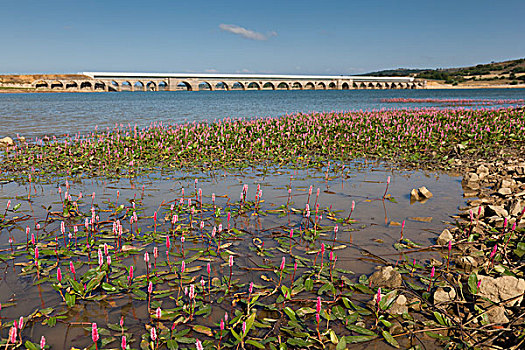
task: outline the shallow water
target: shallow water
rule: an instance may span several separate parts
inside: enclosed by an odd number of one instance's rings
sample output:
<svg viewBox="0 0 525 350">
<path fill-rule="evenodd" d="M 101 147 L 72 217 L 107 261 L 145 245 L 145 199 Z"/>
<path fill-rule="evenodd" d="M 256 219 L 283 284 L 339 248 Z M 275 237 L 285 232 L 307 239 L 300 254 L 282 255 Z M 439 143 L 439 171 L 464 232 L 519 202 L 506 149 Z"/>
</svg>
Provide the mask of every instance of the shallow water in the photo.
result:
<svg viewBox="0 0 525 350">
<path fill-rule="evenodd" d="M 401 258 L 393 246 L 399 239 L 401 221 L 407 220 L 403 236 L 424 246 L 432 245 L 450 217 L 464 202 L 459 178 L 445 174 L 391 170 L 388 164 L 358 161 L 329 168 L 296 170 L 283 168 L 253 169 L 233 172 L 156 174 L 131 180 L 84 179 L 79 182 L 70 182 L 70 193 L 75 198 L 81 191 L 84 197 L 80 205 L 80 212 L 90 213 L 92 191 L 96 193 L 94 202 L 101 220 L 116 220 L 101 209 L 123 204 L 131 208 L 129 200 L 136 199 L 140 226 L 144 232 L 154 230 L 152 215 L 158 210 L 157 232 L 169 232 L 171 224 L 163 219 L 173 202 L 176 206 L 185 188 L 185 208 L 178 222 L 189 224 L 188 198 L 192 198 L 195 206 L 195 186 L 202 189 L 204 203 L 211 204 L 211 194 L 216 193 L 216 206 L 223 208 L 221 219 L 216 220 L 208 214 L 195 214 L 192 231 L 197 239 L 188 239 L 185 244 L 186 258 L 194 254 L 192 249 L 202 249 L 206 244 L 201 240 L 198 222 L 205 221 L 204 231 L 208 233 L 220 223 L 228 227 L 224 209 L 235 207 L 244 184 L 248 185 L 248 200 L 254 201 L 257 184 L 263 192 L 260 215 L 255 215 L 253 210 L 237 215 L 232 215 L 231 226 L 244 233 L 227 248 L 236 254 L 233 275 L 244 283 L 264 284 L 261 274 L 276 279 L 274 272 L 249 270 L 263 264 L 278 266 L 284 253 L 276 249 L 287 242 L 290 229 L 295 229 L 293 254 L 314 258 L 305 253 L 313 247 L 301 238 L 300 233 L 307 223 L 302 213 L 289 212 L 282 215 L 265 211 L 276 209 L 288 202 L 288 188 L 292 188 L 289 206 L 303 211 L 308 200 L 309 187 L 314 186 L 310 202 L 313 218 L 316 190 L 320 190 L 318 201 L 323 217 L 320 225 L 328 228 L 313 245 L 319 248 L 320 241 L 331 247 L 345 246 L 334 251 L 337 256 L 337 268 L 354 271 L 346 276 L 354 281 L 362 274 L 370 274 L 379 261 L 363 254 L 366 250 L 392 263 Z M 103 328 L 108 323 L 118 323 L 121 316 L 125 316 L 125 323 L 136 336 L 145 332 L 143 325 L 151 320 L 147 310 L 147 302 L 135 299 L 131 293 L 118 293 L 98 302 L 79 302 L 66 313 L 66 323 L 50 328 L 37 322 L 24 329 L 24 336 L 37 342 L 43 334 L 54 348 L 82 347 L 91 345 L 90 334 L 82 328 L 95 321 Z M 5 208 L 8 200 L 22 205 L 17 212 L 8 214 L 10 218 L 27 214 L 30 218 L 0 231 L 0 246 L 4 255 L 12 250 L 8 237 L 14 237 L 13 250 L 25 249 L 27 225 L 34 233 L 36 222 L 43 224 L 48 212 L 62 211 L 61 195 L 67 190 L 62 180 L 53 186 L 36 184 L 32 186 L 13 183 L 0 186 L 0 208 Z M 51 288 L 50 281 L 34 287 L 35 275 L 20 276 L 21 266 L 16 264 L 31 261 L 29 255 L 20 255 L 13 261 L 3 262 L 4 273 L 0 282 L 0 301 L 4 305 L 12 299 L 17 305 L 1 309 L 1 318 L 10 320 L 29 314 L 38 308 L 52 307 L 61 310 L 67 310 L 59 294 Z M 198 319 L 198 323 L 216 329 L 217 323 L 227 309 L 221 304 L 213 304 L 210 316 Z M 410 204 L 409 191 L 425 185 L 435 196 L 426 202 Z M 165 245 L 138 238 L 128 244 L 143 246 L 152 255 L 153 246 L 159 246 L 159 263 L 165 261 Z M 41 231 L 47 232 L 50 242 L 55 235 L 59 244 L 63 245 L 59 218 L 55 217 Z M 125 265 L 134 265 L 137 277 L 146 273 L 142 252 L 120 261 Z M 349 224 L 337 223 L 339 229 L 336 240 L 332 229 L 336 223 L 328 217 L 344 218 L 348 216 L 352 201 L 356 203 L 352 217 L 356 222 Z M 221 258 L 212 259 L 213 277 L 228 275 L 228 267 Z M 260 239 L 274 256 L 264 258 L 254 253 L 254 239 Z M 438 253 L 420 252 L 407 256 L 423 262 L 433 257 L 440 259 Z M 83 227 L 83 219 L 66 220 L 68 233 L 73 225 Z M 382 200 L 388 175 L 392 178 L 388 190 L 392 200 Z M 181 244 L 177 234 L 172 245 L 172 252 L 181 252 Z M 207 279 L 205 268 L 191 274 Z M 174 307 L 173 301 L 165 300 L 162 309 Z M 417 221 L 414 217 L 431 218 L 431 222 Z M 63 272 L 67 271 L 67 261 L 62 261 Z M 127 230 L 131 227 L 126 220 L 123 224 Z M 187 266 L 203 265 L 197 261 Z M 300 264 L 297 277 L 303 268 Z"/>
<path fill-rule="evenodd" d="M 28 138 L 46 135 L 61 136 L 65 134 L 84 133 L 93 131 L 96 125 L 102 130 L 119 124 L 146 127 L 155 122 L 170 124 L 198 121 L 212 121 L 216 119 L 233 118 L 275 117 L 290 113 L 315 111 L 320 112 L 359 110 L 373 110 L 401 108 L 447 107 L 441 104 L 431 103 L 385 103 L 380 100 L 385 98 L 450 99 L 485 99 L 496 100 L 525 99 L 525 89 L 452 89 L 450 90 L 405 90 L 287 91 L 227 91 L 171 92 L 71 93 L 0 94 L 0 137 L 7 136 L 15 137 L 17 133 Z M 485 107 L 473 105 L 468 108 Z M 488 106 L 497 107 L 501 105 Z"/>
</svg>

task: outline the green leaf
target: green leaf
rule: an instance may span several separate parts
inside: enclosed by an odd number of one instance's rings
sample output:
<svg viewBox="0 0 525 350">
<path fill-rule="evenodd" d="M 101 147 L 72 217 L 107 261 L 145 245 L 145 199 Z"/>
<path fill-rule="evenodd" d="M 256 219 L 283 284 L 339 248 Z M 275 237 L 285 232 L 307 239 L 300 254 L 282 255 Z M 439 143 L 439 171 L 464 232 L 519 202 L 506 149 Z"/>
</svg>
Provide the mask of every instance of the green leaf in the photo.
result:
<svg viewBox="0 0 525 350">
<path fill-rule="evenodd" d="M 63 296 L 65 297 L 66 305 L 69 307 L 73 307 L 75 304 L 76 299 L 76 295 L 68 293 L 67 293 Z"/>
<path fill-rule="evenodd" d="M 472 273 L 468 278 L 468 286 L 471 294 L 477 294 L 478 292 L 477 284 L 478 282 L 477 274 L 476 273 Z"/>
<path fill-rule="evenodd" d="M 297 321 L 295 313 L 290 307 L 285 307 L 283 310 L 288 316 L 291 319 L 295 321 Z"/>
<path fill-rule="evenodd" d="M 346 337 L 341 337 L 339 340 L 339 341 L 336 347 L 336 350 L 345 350 L 346 348 Z"/>
<path fill-rule="evenodd" d="M 388 331 L 384 330 L 383 329 L 382 334 L 383 336 L 386 341 L 391 345 L 396 348 L 398 348 L 400 347 L 398 342 L 395 339 Z"/>
<path fill-rule="evenodd" d="M 256 315 L 256 313 L 252 313 L 248 318 L 246 321 L 246 329 L 245 334 L 247 334 L 252 327 L 254 323 Z"/>
<path fill-rule="evenodd" d="M 306 279 L 304 284 L 305 286 L 306 291 L 311 291 L 313 288 L 313 281 L 309 278 L 307 279 Z"/>
<path fill-rule="evenodd" d="M 377 336 L 375 332 L 372 331 L 362 327 L 355 325 L 348 325 L 345 327 L 351 331 L 362 334 L 367 335 L 373 336 Z"/>
<path fill-rule="evenodd" d="M 452 325 L 449 319 L 443 315 L 436 311 L 435 310 L 434 315 L 436 319 L 441 325 L 449 327 L 452 326 Z"/>
<path fill-rule="evenodd" d="M 261 349 L 266 349 L 266 347 L 264 345 L 257 341 L 249 339 L 250 340 L 246 340 L 245 343 Z"/>
<path fill-rule="evenodd" d="M 39 350 L 40 348 L 40 347 L 28 340 L 27 340 L 24 345 L 25 345 L 26 349 L 31 350 Z"/>
<path fill-rule="evenodd" d="M 212 330 L 208 327 L 201 325 L 196 325 L 192 327 L 195 332 L 201 333 L 206 335 L 210 337 L 214 336 Z"/>
<path fill-rule="evenodd" d="M 362 335 L 364 336 L 344 336 L 346 343 L 358 343 L 370 341 L 378 337 L 377 336 L 377 335 L 370 336 L 366 336 Z"/>
</svg>

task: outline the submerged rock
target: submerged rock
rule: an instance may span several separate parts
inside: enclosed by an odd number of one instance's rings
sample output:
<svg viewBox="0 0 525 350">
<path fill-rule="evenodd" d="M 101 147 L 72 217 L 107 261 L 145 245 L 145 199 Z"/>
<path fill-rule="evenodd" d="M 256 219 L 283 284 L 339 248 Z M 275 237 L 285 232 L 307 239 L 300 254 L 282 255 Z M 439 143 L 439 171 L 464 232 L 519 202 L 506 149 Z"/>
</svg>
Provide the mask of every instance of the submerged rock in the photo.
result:
<svg viewBox="0 0 525 350">
<path fill-rule="evenodd" d="M 434 196 L 433 195 L 425 186 L 418 188 L 418 191 L 420 195 L 421 196 L 427 199 L 428 199 Z"/>
<path fill-rule="evenodd" d="M 391 266 L 386 266 L 384 267 L 379 267 L 378 271 L 374 272 L 369 279 L 369 281 L 372 287 L 382 287 L 391 288 L 391 289 L 400 287 L 402 284 L 402 277 L 400 273 Z"/>
</svg>

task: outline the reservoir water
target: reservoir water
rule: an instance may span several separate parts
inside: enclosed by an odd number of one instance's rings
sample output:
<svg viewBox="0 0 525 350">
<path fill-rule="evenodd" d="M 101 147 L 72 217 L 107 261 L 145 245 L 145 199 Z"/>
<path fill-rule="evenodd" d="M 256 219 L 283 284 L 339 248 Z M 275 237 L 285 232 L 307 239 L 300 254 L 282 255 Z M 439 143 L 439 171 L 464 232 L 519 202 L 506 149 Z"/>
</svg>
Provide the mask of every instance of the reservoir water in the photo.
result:
<svg viewBox="0 0 525 350">
<path fill-rule="evenodd" d="M 140 92 L 104 93 L 74 93 L 0 94 L 0 136 L 16 136 L 17 133 L 28 138 L 46 135 L 52 136 L 93 131 L 96 125 L 101 129 L 119 124 L 136 124 L 140 127 L 145 127 L 154 122 L 170 124 L 198 121 L 210 121 L 229 118 L 275 117 L 289 113 L 309 112 L 394 109 L 392 108 L 451 107 L 440 103 L 388 103 L 381 100 L 395 98 L 418 99 L 468 99 L 501 101 L 525 99 L 525 89 L 449 89 L 445 90 L 389 90 L 257 91 Z M 490 105 L 470 105 L 466 108 L 492 108 L 507 105 L 495 103 Z"/>
</svg>

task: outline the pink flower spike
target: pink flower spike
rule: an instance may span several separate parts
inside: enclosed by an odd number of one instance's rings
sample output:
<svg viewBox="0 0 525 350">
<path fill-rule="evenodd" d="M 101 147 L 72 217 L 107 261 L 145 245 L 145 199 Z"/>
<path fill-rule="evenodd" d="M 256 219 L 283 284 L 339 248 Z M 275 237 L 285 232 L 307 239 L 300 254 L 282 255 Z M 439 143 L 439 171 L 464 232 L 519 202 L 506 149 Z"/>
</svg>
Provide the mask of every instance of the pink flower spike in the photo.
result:
<svg viewBox="0 0 525 350">
<path fill-rule="evenodd" d="M 122 315 L 119 323 L 121 328 L 123 327 L 124 323 L 124 318 Z"/>
<path fill-rule="evenodd" d="M 151 294 L 153 290 L 153 285 L 151 281 L 150 281 L 148 285 L 148 293 Z"/>
<path fill-rule="evenodd" d="M 160 319 L 162 315 L 162 311 L 160 307 L 159 306 L 156 310 L 156 318 L 159 319 Z"/>
<path fill-rule="evenodd" d="M 209 276 L 211 273 L 211 266 L 209 262 L 207 264 L 207 272 Z"/>
<path fill-rule="evenodd" d="M 122 336 L 121 347 L 122 350 L 126 350 L 126 336 Z"/>
<path fill-rule="evenodd" d="M 433 266 L 431 270 L 431 275 L 430 275 L 432 279 L 434 277 L 435 273 L 435 267 Z"/>
<path fill-rule="evenodd" d="M 19 319 L 18 327 L 20 331 L 21 330 L 22 330 L 24 323 L 24 319 L 22 315 Z"/>
<path fill-rule="evenodd" d="M 293 227 L 290 231 L 290 236 L 289 234 L 290 239 L 293 238 Z"/>
<path fill-rule="evenodd" d="M 318 315 L 319 314 L 321 310 L 321 298 L 319 297 L 317 297 L 316 311 Z"/>
<path fill-rule="evenodd" d="M 253 282 L 251 282 L 249 288 L 249 293 L 251 294 L 253 291 Z"/>
<path fill-rule="evenodd" d="M 497 244 L 496 244 L 493 249 L 490 255 L 490 259 L 491 259 L 495 256 L 497 249 Z"/>
<path fill-rule="evenodd" d="M 229 257 L 229 267 L 232 267 L 233 265 L 233 257 L 231 254 Z"/>
<path fill-rule="evenodd" d="M 46 340 L 44 336 L 42 336 L 40 342 L 40 348 L 43 349 L 45 348 Z"/>
<path fill-rule="evenodd" d="M 378 306 L 381 300 L 381 288 L 378 288 L 377 296 L 376 301 L 376 302 Z"/>
<path fill-rule="evenodd" d="M 58 267 L 57 272 L 57 279 L 60 284 L 62 280 L 62 276 L 61 269 L 62 268 Z"/>
<path fill-rule="evenodd" d="M 181 274 L 183 274 L 185 270 L 185 261 L 182 261 L 181 268 Z"/>
<path fill-rule="evenodd" d="M 245 334 L 246 332 L 246 322 L 244 321 L 242 325 L 242 333 Z"/>
<path fill-rule="evenodd" d="M 224 319 L 221 319 L 220 326 L 220 330 L 223 331 L 225 326 L 224 323 Z"/>
<path fill-rule="evenodd" d="M 10 342 L 14 344 L 16 343 L 17 333 L 17 328 L 14 326 L 10 328 L 9 332 L 9 336 Z M 6 346 L 7 348 L 7 345 Z"/>
<path fill-rule="evenodd" d="M 70 269 L 71 273 L 75 274 L 75 268 L 72 261 L 70 261 Z"/>
<path fill-rule="evenodd" d="M 148 252 L 145 252 L 144 255 L 144 260 L 147 265 L 149 262 L 149 256 Z"/>
<path fill-rule="evenodd" d="M 280 270 L 283 271 L 285 266 L 285 258 L 283 255 L 282 260 L 280 267 Z"/>
<path fill-rule="evenodd" d="M 92 339 L 94 343 L 98 343 L 97 342 L 99 339 L 99 335 L 96 323 L 92 323 Z"/>
<path fill-rule="evenodd" d="M 450 252 L 452 247 L 452 243 L 450 240 L 448 243 L 448 251 Z"/>
<path fill-rule="evenodd" d="M 152 327 L 150 331 L 150 335 L 152 340 L 155 341 L 156 341 L 157 338 L 156 329 L 155 327 Z"/>
<path fill-rule="evenodd" d="M 168 251 L 170 248 L 170 246 L 171 244 L 169 235 L 167 235 L 166 238 L 166 247 Z"/>
<path fill-rule="evenodd" d="M 196 343 L 196 349 L 199 350 L 203 350 L 203 346 L 200 340 L 197 339 L 195 345 Z"/>
</svg>

